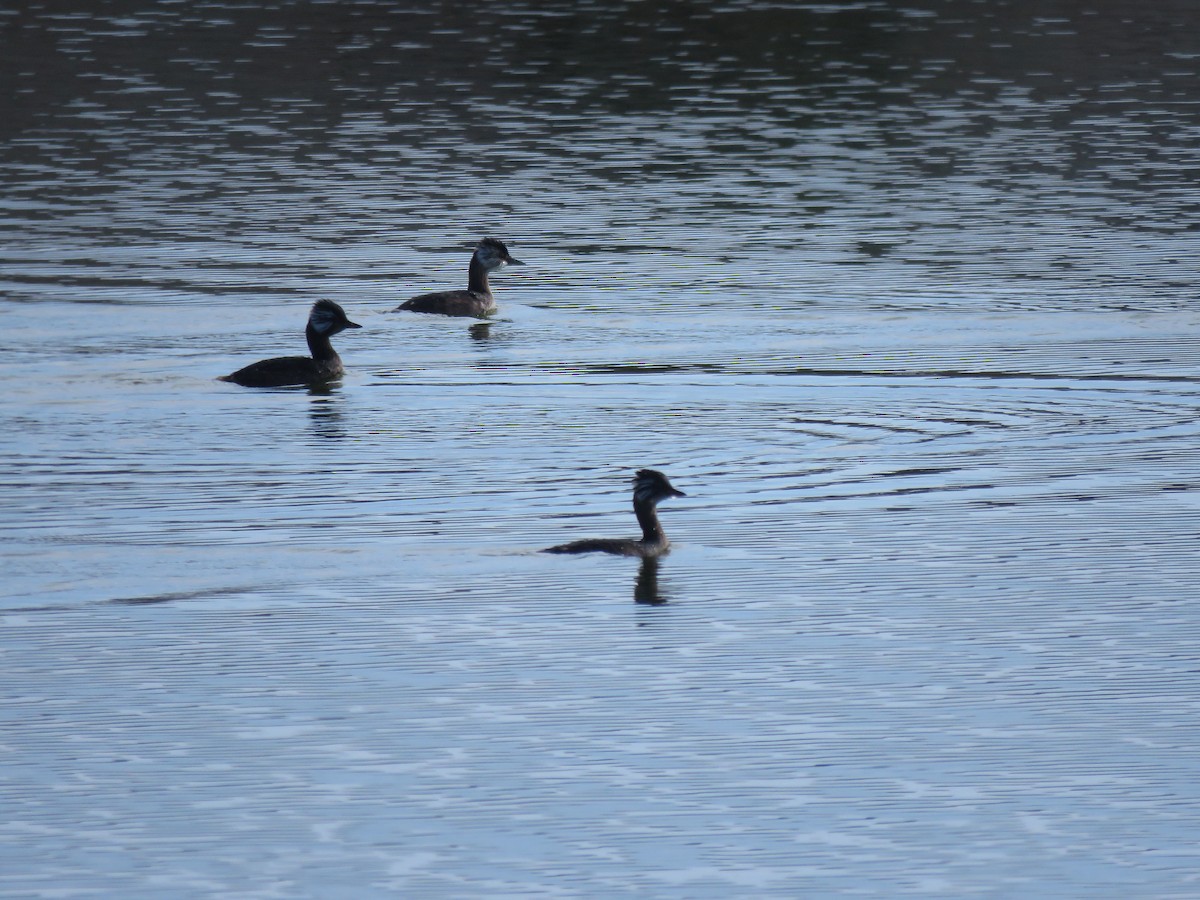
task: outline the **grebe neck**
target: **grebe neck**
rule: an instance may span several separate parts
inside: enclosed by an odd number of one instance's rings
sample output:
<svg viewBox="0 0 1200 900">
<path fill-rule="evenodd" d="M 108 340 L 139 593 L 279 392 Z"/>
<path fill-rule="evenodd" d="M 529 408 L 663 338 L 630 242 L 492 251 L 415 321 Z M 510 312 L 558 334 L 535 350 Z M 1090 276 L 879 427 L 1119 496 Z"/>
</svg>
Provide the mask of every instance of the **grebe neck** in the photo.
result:
<svg viewBox="0 0 1200 900">
<path fill-rule="evenodd" d="M 306 339 L 313 359 L 319 362 L 333 361 L 339 359 L 338 355 L 334 350 L 329 336 L 318 331 L 310 322 L 306 328 Z"/>
<path fill-rule="evenodd" d="M 638 502 L 635 498 L 634 505 L 634 511 L 643 533 L 642 542 L 649 544 L 657 544 L 665 542 L 666 538 L 659 521 L 656 510 L 656 503 L 652 501 Z"/>
<path fill-rule="evenodd" d="M 488 269 L 480 260 L 477 254 L 473 254 L 470 261 L 468 277 L 468 289 L 473 292 L 487 295 L 491 294 L 488 279 Z"/>
</svg>

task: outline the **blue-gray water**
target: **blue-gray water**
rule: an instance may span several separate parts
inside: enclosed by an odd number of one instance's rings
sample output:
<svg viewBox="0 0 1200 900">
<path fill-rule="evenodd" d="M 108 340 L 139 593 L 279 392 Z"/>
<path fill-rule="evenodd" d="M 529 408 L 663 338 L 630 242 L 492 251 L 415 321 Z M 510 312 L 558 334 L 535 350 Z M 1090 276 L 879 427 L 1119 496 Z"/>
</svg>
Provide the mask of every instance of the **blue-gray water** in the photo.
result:
<svg viewBox="0 0 1200 900">
<path fill-rule="evenodd" d="M 238 897 L 1194 897 L 1199 895 L 1197 370 L 1200 86 L 1192 4 L 982 2 L 654 5 L 561 2 L 422 6 L 366 0 L 252 10 L 226 3 L 23 3 L 0 9 L 0 335 L 5 371 L 0 438 L 0 896 Z M 364 329 L 335 338 L 350 371 L 332 391 L 246 390 L 214 379 L 260 357 L 302 352 L 304 316 L 315 298 L 335 298 Z M 660 563 L 535 553 L 572 537 L 634 534 L 628 478 L 644 466 L 662 468 L 688 496 L 662 506 L 674 551 Z M 411 294 L 464 285 L 470 247 L 491 233 L 529 264 L 493 277 L 501 312 L 488 324 L 388 312 Z"/>
</svg>

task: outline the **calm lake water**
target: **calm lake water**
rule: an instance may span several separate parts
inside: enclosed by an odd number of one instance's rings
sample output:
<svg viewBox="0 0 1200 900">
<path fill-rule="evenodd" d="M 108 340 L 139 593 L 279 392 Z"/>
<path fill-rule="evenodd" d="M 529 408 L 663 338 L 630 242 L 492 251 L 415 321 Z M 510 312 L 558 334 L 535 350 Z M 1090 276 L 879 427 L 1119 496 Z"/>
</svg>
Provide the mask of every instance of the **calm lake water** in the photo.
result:
<svg viewBox="0 0 1200 900">
<path fill-rule="evenodd" d="M 1200 897 L 1198 377 L 1200 58 L 1193 3 L 831 2 L 421 4 L 313 1 L 265 11 L 231 3 L 76 1 L 0 8 L 0 337 L 6 369 L 0 503 L 0 896 L 41 897 Z M 329 391 L 243 389 L 214 379 L 258 358 L 301 352 L 307 308 L 327 296 L 365 327 L 334 339 L 350 371 Z M 687 496 L 662 506 L 674 551 L 659 563 L 536 553 L 573 537 L 635 535 L 628 480 L 639 467 L 661 468 Z M 488 323 L 389 312 L 414 293 L 464 286 L 471 246 L 490 234 L 528 264 L 492 278 L 501 311 Z"/>
</svg>

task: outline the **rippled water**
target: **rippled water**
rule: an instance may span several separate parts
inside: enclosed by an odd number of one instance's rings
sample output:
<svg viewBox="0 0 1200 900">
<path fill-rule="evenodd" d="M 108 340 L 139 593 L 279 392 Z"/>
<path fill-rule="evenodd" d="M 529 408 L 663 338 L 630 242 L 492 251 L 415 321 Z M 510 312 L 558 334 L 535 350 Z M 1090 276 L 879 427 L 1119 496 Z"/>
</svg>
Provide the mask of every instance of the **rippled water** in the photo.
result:
<svg viewBox="0 0 1200 900">
<path fill-rule="evenodd" d="M 0 893 L 16 896 L 1034 896 L 1189 897 L 1200 891 L 1197 851 L 1197 321 L 1200 99 L 1190 4 L 722 3 L 665 11 L 641 4 L 402 5 L 366 0 L 259 10 L 221 3 L 26 4 L 0 11 L 0 72 L 13 89 L 0 104 L 0 335 L 9 379 L 2 403 L 0 842 Z M 331 391 L 248 390 L 214 380 L 251 360 L 302 351 L 304 315 L 316 297 L 333 297 L 365 328 L 335 339 L 350 371 Z M 536 549 L 580 536 L 635 534 L 627 479 L 645 465 L 663 469 L 688 496 L 661 509 L 675 548 L 663 561 L 542 556 Z M 484 233 L 503 238 L 528 265 L 493 277 L 501 309 L 489 324 L 389 312 L 408 295 L 463 284 L 471 245 Z"/>
</svg>

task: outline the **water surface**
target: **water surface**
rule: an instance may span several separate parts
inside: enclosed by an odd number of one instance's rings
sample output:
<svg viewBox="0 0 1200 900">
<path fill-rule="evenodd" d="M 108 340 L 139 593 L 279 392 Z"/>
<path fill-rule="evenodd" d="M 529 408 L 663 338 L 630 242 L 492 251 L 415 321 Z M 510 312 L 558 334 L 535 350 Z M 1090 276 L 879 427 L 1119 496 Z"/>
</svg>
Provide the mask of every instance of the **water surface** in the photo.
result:
<svg viewBox="0 0 1200 900">
<path fill-rule="evenodd" d="M 223 4 L 28 4 L 0 13 L 0 70 L 14 89 L 0 119 L 0 338 L 9 374 L 0 435 L 4 724 L 0 739 L 0 891 L 15 896 L 973 896 L 1186 897 L 1196 893 L 1197 500 L 1196 239 L 1199 102 L 1188 4 L 845 3 L 782 5 L 738 1 L 666 13 L 635 4 L 515 4 L 437 9 L 364 0 L 266 11 Z M 317 297 L 335 298 L 363 328 L 335 339 L 350 372 L 329 390 L 244 390 L 214 379 L 260 357 L 302 352 L 304 315 Z M 538 548 L 579 537 L 633 534 L 628 477 L 649 465 L 689 494 L 661 510 L 675 550 L 661 562 L 538 555 Z M 471 245 L 490 233 L 529 265 L 493 277 L 501 311 L 487 324 L 389 312 L 408 295 L 463 284 Z"/>
</svg>

